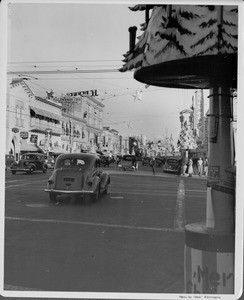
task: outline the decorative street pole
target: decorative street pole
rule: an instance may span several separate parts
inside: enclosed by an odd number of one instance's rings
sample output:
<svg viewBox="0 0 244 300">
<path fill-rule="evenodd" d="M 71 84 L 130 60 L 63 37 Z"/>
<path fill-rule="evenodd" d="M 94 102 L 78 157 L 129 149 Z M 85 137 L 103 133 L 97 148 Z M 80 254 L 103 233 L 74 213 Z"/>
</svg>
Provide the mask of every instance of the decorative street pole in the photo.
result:
<svg viewBox="0 0 244 300">
<path fill-rule="evenodd" d="M 48 157 L 49 155 L 51 142 L 51 138 L 52 130 L 51 128 L 47 128 L 45 131 L 45 136 L 46 134 L 45 141 L 45 149 Z"/>
<path fill-rule="evenodd" d="M 125 56 L 124 65 L 119 71 L 123 72 L 135 68 L 134 78 L 144 84 L 174 88 L 197 89 L 210 89 L 209 126 L 208 130 L 209 168 L 207 184 L 207 200 L 206 223 L 187 224 L 185 228 L 185 293 L 216 294 L 234 294 L 235 209 L 235 170 L 233 158 L 233 142 L 231 129 L 232 111 L 232 99 L 231 90 L 237 87 L 238 6 L 200 5 L 156 5 L 151 7 L 151 17 L 143 27 L 144 32 L 139 38 L 132 52 L 127 52 Z M 130 9 L 137 12 L 149 8 L 145 5 L 137 5 Z"/>
</svg>

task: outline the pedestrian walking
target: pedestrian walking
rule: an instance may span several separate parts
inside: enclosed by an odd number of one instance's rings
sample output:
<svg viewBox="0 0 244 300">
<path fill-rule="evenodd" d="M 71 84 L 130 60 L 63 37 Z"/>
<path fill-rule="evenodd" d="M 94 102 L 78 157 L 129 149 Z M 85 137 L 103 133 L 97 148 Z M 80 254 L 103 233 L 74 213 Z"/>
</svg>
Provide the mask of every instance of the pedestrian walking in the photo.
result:
<svg viewBox="0 0 244 300">
<path fill-rule="evenodd" d="M 196 175 L 198 174 L 198 170 L 197 163 L 198 159 L 195 157 L 192 158 L 193 162 L 193 174 Z"/>
<path fill-rule="evenodd" d="M 198 175 L 201 176 L 203 171 L 203 161 L 201 157 L 200 157 L 197 162 L 198 171 Z"/>
<path fill-rule="evenodd" d="M 193 163 L 192 159 L 189 159 L 188 164 L 188 171 L 189 177 L 192 177 L 193 173 Z"/>
<path fill-rule="evenodd" d="M 182 175 L 185 176 L 187 171 L 187 169 L 188 165 L 187 167 L 188 159 L 186 158 L 183 159 L 182 168 Z"/>
<path fill-rule="evenodd" d="M 208 160 L 209 159 L 205 158 L 203 164 L 204 175 L 207 176 L 208 176 Z"/>
<path fill-rule="evenodd" d="M 153 175 L 157 174 L 156 173 L 155 166 L 156 165 L 156 161 L 154 157 L 151 157 L 150 161 L 150 165 L 152 169 Z"/>
<path fill-rule="evenodd" d="M 136 157 L 137 156 L 133 156 L 132 161 L 132 169 L 135 171 L 139 170 L 138 169 L 138 163 Z"/>
</svg>

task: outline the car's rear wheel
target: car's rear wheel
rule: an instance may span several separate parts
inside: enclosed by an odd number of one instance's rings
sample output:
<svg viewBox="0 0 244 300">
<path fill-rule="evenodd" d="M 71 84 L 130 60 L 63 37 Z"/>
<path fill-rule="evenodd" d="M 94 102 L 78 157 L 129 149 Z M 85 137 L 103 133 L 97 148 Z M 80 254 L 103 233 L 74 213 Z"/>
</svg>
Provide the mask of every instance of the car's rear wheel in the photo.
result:
<svg viewBox="0 0 244 300">
<path fill-rule="evenodd" d="M 29 171 L 28 173 L 30 174 L 34 174 L 33 173 L 35 170 L 36 169 L 32 166 Z"/>
<path fill-rule="evenodd" d="M 103 194 L 107 194 L 108 192 L 108 185 L 106 185 L 105 190 L 104 188 Z"/>
<path fill-rule="evenodd" d="M 99 184 L 93 195 L 92 194 L 92 198 L 94 202 L 99 200 L 100 194 L 100 187 Z"/>
<path fill-rule="evenodd" d="M 16 170 L 13 170 L 11 171 L 14 176 L 16 174 Z"/>
<path fill-rule="evenodd" d="M 49 198 L 51 202 L 56 202 L 57 198 L 57 195 L 53 193 L 49 193 Z"/>
</svg>

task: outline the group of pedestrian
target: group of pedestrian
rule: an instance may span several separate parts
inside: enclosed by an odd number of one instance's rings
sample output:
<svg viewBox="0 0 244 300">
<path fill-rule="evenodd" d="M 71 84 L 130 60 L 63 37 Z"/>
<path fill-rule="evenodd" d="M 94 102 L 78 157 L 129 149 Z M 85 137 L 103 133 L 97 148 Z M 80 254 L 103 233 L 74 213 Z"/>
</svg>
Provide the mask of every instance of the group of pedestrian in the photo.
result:
<svg viewBox="0 0 244 300">
<path fill-rule="evenodd" d="M 192 177 L 194 175 L 203 176 L 201 175 L 207 176 L 208 174 L 208 162 L 207 158 L 204 158 L 200 157 L 196 160 L 194 160 L 191 158 L 188 160 L 189 159 L 185 159 L 182 164 L 182 174 L 184 177 L 187 173 L 189 177 Z"/>
</svg>

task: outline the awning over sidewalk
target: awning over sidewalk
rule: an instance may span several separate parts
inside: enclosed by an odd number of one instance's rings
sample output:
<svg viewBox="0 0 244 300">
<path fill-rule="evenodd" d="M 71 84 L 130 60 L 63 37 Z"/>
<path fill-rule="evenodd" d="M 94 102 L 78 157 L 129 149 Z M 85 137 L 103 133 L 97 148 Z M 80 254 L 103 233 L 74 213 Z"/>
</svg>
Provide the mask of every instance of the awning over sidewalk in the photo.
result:
<svg viewBox="0 0 244 300">
<path fill-rule="evenodd" d="M 36 145 L 35 144 L 31 144 L 27 143 L 28 142 L 24 139 L 21 139 L 23 140 L 20 140 L 20 151 L 25 152 L 36 152 L 43 153 L 42 149 Z"/>
<path fill-rule="evenodd" d="M 60 116 L 59 116 L 55 114 L 42 109 L 31 106 L 30 105 L 30 110 L 31 110 L 37 115 L 43 116 L 45 117 L 59 121 L 60 121 Z"/>
<path fill-rule="evenodd" d="M 50 149 L 49 153 L 52 154 L 50 153 L 58 154 L 61 153 L 59 154 L 66 153 L 68 152 L 66 151 L 60 146 L 55 146 L 51 149 Z"/>
</svg>

